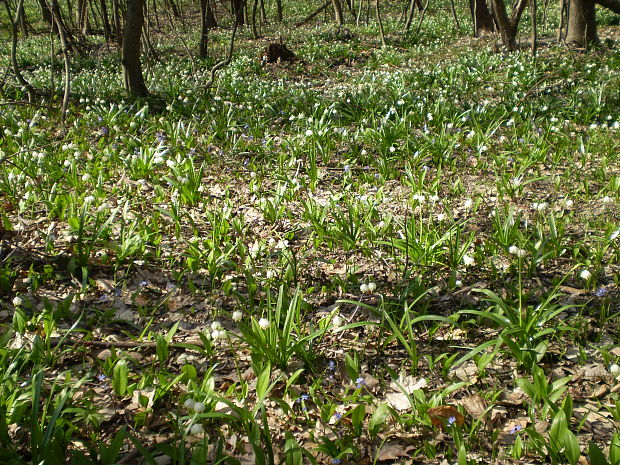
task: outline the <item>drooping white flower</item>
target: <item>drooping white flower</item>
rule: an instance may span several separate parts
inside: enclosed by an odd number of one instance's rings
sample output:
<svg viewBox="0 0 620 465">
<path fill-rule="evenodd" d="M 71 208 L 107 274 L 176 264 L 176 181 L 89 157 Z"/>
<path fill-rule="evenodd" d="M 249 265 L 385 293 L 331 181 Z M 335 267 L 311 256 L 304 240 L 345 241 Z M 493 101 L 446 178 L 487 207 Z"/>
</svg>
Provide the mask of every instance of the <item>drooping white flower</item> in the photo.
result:
<svg viewBox="0 0 620 465">
<path fill-rule="evenodd" d="M 194 423 L 190 428 L 190 433 L 194 435 L 198 435 L 203 433 L 205 431 L 204 430 L 201 424 L 197 423 Z"/>
<path fill-rule="evenodd" d="M 376 287 L 376 283 L 372 282 L 369 282 L 367 286 L 369 294 L 375 291 L 377 286 Z"/>
<path fill-rule="evenodd" d="M 585 281 L 589 280 L 592 276 L 591 272 L 589 270 L 585 269 L 584 269 L 580 271 L 578 275 L 581 279 Z"/>
<path fill-rule="evenodd" d="M 205 409 L 205 404 L 202 402 L 195 402 L 193 408 L 193 410 L 197 413 L 202 413 Z"/>
<path fill-rule="evenodd" d="M 195 405 L 195 401 L 191 398 L 187 398 L 184 403 L 184 407 L 188 409 L 193 410 Z"/>
<path fill-rule="evenodd" d="M 243 312 L 239 310 L 237 310 L 233 312 L 232 317 L 233 321 L 238 322 L 243 318 Z"/>
<path fill-rule="evenodd" d="M 268 329 L 270 327 L 271 323 L 268 319 L 264 318 L 261 318 L 258 323 L 259 327 L 264 330 Z"/>
<path fill-rule="evenodd" d="M 462 257 L 463 263 L 466 267 L 467 266 L 473 265 L 475 262 L 475 258 L 469 255 L 463 255 L 463 259 Z"/>
<path fill-rule="evenodd" d="M 342 317 L 338 314 L 336 314 L 332 319 L 332 324 L 334 328 L 338 328 L 341 326 L 342 322 Z"/>
<path fill-rule="evenodd" d="M 19 296 L 15 296 L 12 301 L 13 305 L 17 307 L 22 305 L 23 303 L 23 299 Z"/>
<path fill-rule="evenodd" d="M 364 283 L 360 285 L 360 291 L 365 294 L 369 292 L 368 285 L 365 283 Z"/>
</svg>

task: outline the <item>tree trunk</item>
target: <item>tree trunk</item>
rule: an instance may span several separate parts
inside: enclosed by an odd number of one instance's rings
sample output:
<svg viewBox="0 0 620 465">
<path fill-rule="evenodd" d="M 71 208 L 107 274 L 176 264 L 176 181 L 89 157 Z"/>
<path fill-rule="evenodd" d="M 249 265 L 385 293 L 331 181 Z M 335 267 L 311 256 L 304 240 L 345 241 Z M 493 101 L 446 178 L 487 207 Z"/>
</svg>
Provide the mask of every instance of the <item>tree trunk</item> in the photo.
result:
<svg viewBox="0 0 620 465">
<path fill-rule="evenodd" d="M 243 26 L 245 23 L 244 4 L 244 0 L 231 0 L 232 10 L 235 17 L 237 26 Z"/>
<path fill-rule="evenodd" d="M 568 11 L 568 24 L 566 42 L 573 45 L 584 46 L 591 42 L 597 42 L 598 38 L 596 22 L 595 5 L 594 0 L 570 0 Z"/>
<path fill-rule="evenodd" d="M 45 0 L 38 0 L 41 9 L 42 17 L 43 21 L 50 25 L 52 24 L 52 14 Z"/>
<path fill-rule="evenodd" d="M 77 27 L 79 28 L 83 35 L 87 35 L 90 31 L 89 19 L 88 14 L 88 0 L 78 0 L 77 7 L 76 17 Z"/>
<path fill-rule="evenodd" d="M 112 36 L 112 32 L 110 24 L 107 6 L 106 0 L 100 0 L 101 13 L 102 17 L 102 22 L 104 34 L 107 43 L 110 41 Z"/>
<path fill-rule="evenodd" d="M 469 0 L 470 10 L 474 25 L 474 37 L 479 37 L 482 31 L 493 32 L 496 30 L 496 26 L 493 17 L 485 0 Z"/>
<path fill-rule="evenodd" d="M 283 16 L 282 0 L 276 0 L 276 21 L 278 22 L 282 22 Z"/>
<path fill-rule="evenodd" d="M 122 48 L 122 62 L 124 71 L 125 85 L 127 91 L 131 94 L 137 96 L 145 96 L 149 94 L 145 84 L 142 72 L 140 57 L 141 38 L 144 19 L 144 0 L 128 0 L 123 37 Z"/>
<path fill-rule="evenodd" d="M 340 0 L 332 0 L 332 1 L 334 8 L 335 15 L 335 19 L 339 27 L 343 26 L 344 22 L 344 19 L 342 7 Z"/>
</svg>

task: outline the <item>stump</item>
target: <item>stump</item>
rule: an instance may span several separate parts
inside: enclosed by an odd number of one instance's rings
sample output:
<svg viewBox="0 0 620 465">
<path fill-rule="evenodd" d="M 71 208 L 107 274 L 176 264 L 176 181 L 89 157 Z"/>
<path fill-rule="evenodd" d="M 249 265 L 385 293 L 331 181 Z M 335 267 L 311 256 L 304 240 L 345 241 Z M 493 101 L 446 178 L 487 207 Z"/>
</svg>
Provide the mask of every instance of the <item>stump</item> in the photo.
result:
<svg viewBox="0 0 620 465">
<path fill-rule="evenodd" d="M 274 63 L 284 61 L 292 61 L 296 59 L 296 55 L 281 42 L 274 42 L 269 44 L 263 51 L 261 55 L 261 61 L 264 63 Z"/>
</svg>

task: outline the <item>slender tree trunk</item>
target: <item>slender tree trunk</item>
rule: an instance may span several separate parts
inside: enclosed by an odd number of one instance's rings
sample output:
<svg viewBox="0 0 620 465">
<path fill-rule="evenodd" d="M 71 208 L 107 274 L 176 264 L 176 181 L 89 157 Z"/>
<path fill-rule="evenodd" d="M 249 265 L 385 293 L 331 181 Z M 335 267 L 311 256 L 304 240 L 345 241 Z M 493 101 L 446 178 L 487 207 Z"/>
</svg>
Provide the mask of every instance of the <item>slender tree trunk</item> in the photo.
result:
<svg viewBox="0 0 620 465">
<path fill-rule="evenodd" d="M 11 62 L 14 74 L 20 85 L 27 90 L 30 102 L 34 97 L 34 89 L 32 86 L 23 76 L 17 60 L 18 23 L 19 17 L 17 12 L 14 19 L 10 19 L 11 25 L 11 36 L 12 40 L 11 49 Z M 12 14 L 9 7 L 8 2 L 4 2 L 8 17 L 11 18 Z M 24 0 L 18 0 L 17 10 L 22 9 Z"/>
<path fill-rule="evenodd" d="M 42 17 L 43 21 L 51 26 L 52 22 L 52 14 L 45 0 L 38 0 L 39 5 L 41 9 Z"/>
<path fill-rule="evenodd" d="M 537 32 L 537 0 L 529 0 L 530 6 L 529 5 L 530 10 L 532 34 L 531 37 L 531 53 L 535 56 L 537 52 L 537 39 L 538 41 Z"/>
<path fill-rule="evenodd" d="M 107 42 L 111 41 L 112 34 L 107 7 L 107 3 L 106 0 L 100 0 L 100 4 L 104 36 Z"/>
<path fill-rule="evenodd" d="M 386 46 L 385 35 L 382 21 L 381 17 L 379 1 L 381 0 L 375 0 L 375 5 L 376 15 L 379 27 L 382 46 L 384 49 Z"/>
<path fill-rule="evenodd" d="M 259 33 L 257 27 L 257 15 L 259 3 L 259 0 L 254 0 L 252 8 L 251 21 L 251 25 L 252 29 L 253 37 L 255 40 L 259 38 Z"/>
<path fill-rule="evenodd" d="M 209 0 L 201 0 L 201 31 L 199 47 L 199 56 L 202 60 L 208 56 L 208 37 L 209 29 L 213 27 L 218 27 L 210 5 Z"/>
<path fill-rule="evenodd" d="M 141 38 L 144 21 L 144 0 L 127 0 L 127 8 L 122 46 L 122 61 L 124 72 L 126 90 L 131 94 L 137 96 L 144 96 L 148 95 L 148 90 L 144 81 L 140 57 Z"/>
<path fill-rule="evenodd" d="M 235 17 L 235 21 L 238 26 L 243 26 L 245 23 L 244 4 L 244 0 L 231 0 L 231 4 L 233 13 Z"/>
<path fill-rule="evenodd" d="M 117 0 L 112 0 L 113 10 L 113 16 L 114 28 L 117 44 L 122 48 L 123 40 L 123 32 L 122 27 L 120 6 Z"/>
<path fill-rule="evenodd" d="M 276 21 L 278 22 L 282 22 L 283 16 L 283 11 L 282 0 L 276 0 Z"/>
<path fill-rule="evenodd" d="M 334 8 L 335 18 L 336 22 L 338 25 L 340 27 L 344 25 L 344 19 L 341 1 L 339 0 L 332 0 L 332 1 Z"/>
<path fill-rule="evenodd" d="M 81 32 L 85 35 L 89 33 L 89 29 L 88 4 L 88 0 L 78 0 L 77 6 L 76 17 L 77 26 Z"/>
<path fill-rule="evenodd" d="M 479 37 L 482 31 L 494 32 L 496 29 L 494 20 L 490 10 L 485 0 L 469 0 L 470 10 L 474 26 L 474 37 Z"/>
<path fill-rule="evenodd" d="M 585 46 L 590 42 L 598 42 L 595 8 L 595 3 L 591 0 L 570 0 L 568 8 L 568 22 L 566 40 L 567 43 L 579 46 Z"/>
</svg>

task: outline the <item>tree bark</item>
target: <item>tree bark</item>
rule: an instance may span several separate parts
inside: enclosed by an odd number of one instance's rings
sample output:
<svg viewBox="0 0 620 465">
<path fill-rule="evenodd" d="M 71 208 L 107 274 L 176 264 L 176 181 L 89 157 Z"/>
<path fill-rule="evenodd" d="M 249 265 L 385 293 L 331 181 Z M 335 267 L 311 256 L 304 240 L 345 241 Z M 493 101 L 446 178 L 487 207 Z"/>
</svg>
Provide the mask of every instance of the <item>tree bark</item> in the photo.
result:
<svg viewBox="0 0 620 465">
<path fill-rule="evenodd" d="M 233 13 L 235 17 L 235 22 L 237 26 L 243 26 L 245 23 L 244 5 L 245 1 L 243 0 L 231 0 L 231 4 Z"/>
<path fill-rule="evenodd" d="M 495 32 L 496 26 L 490 10 L 485 0 L 469 0 L 470 10 L 474 26 L 474 37 L 479 37 L 482 31 Z"/>
<path fill-rule="evenodd" d="M 344 25 L 344 19 L 341 1 L 339 0 L 332 0 L 332 1 L 334 8 L 335 18 L 336 22 L 338 25 L 340 27 Z"/>
<path fill-rule="evenodd" d="M 520 19 L 528 0 L 518 0 L 516 4 L 513 7 L 510 17 L 508 16 L 505 4 L 503 0 L 491 0 L 491 11 L 499 27 L 503 45 L 512 51 L 516 50 L 518 48 L 516 40 L 516 36 Z"/>
<path fill-rule="evenodd" d="M 596 22 L 595 5 L 594 0 L 570 0 L 568 11 L 568 21 L 566 43 L 579 46 L 585 46 L 591 42 L 598 42 L 598 38 Z"/>
<path fill-rule="evenodd" d="M 144 0 L 128 0 L 122 44 L 122 61 L 124 72 L 126 90 L 132 95 L 137 96 L 144 96 L 148 95 L 148 90 L 144 81 L 140 56 L 141 38 L 144 20 Z"/>
<path fill-rule="evenodd" d="M 282 22 L 283 16 L 282 0 L 276 0 L 276 21 L 278 22 Z"/>
<path fill-rule="evenodd" d="M 52 14 L 45 0 L 38 0 L 41 9 L 42 17 L 43 21 L 50 25 L 52 24 Z"/>
</svg>

